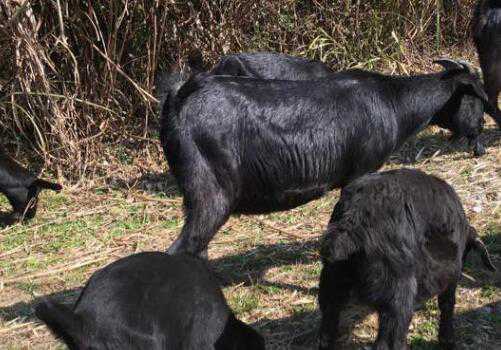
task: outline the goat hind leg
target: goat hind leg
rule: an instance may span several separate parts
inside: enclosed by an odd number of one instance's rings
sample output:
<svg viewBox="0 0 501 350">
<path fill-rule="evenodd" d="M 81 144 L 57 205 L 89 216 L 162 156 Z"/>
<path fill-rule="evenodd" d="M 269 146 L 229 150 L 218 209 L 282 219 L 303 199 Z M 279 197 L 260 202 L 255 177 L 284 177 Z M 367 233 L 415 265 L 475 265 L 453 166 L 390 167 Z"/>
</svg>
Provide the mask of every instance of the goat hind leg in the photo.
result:
<svg viewBox="0 0 501 350">
<path fill-rule="evenodd" d="M 377 308 L 379 315 L 379 328 L 378 335 L 374 350 L 398 350 L 409 349 L 407 342 L 407 337 L 408 331 L 412 318 L 414 309 L 416 288 L 417 288 L 414 278 L 407 281 L 400 281 L 394 288 L 393 296 L 389 299 L 392 300 Z"/>
</svg>

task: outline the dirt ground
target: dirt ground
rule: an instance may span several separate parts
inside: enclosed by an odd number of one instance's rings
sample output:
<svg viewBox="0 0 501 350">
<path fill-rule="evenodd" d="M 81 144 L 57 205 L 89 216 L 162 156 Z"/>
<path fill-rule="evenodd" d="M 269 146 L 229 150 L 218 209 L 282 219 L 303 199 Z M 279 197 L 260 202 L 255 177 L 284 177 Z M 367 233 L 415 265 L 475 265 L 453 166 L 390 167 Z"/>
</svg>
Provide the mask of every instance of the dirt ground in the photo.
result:
<svg viewBox="0 0 501 350">
<path fill-rule="evenodd" d="M 177 235 L 183 223 L 182 199 L 175 187 L 171 176 L 163 172 L 164 163 L 161 152 L 151 154 L 152 165 L 145 166 L 141 157 L 125 157 L 122 165 L 109 175 L 84 187 L 67 185 L 61 194 L 43 193 L 37 218 L 29 223 L 0 229 L 0 349 L 64 349 L 33 315 L 32 308 L 39 300 L 49 297 L 70 303 L 74 301 L 82 286 L 92 273 L 110 262 L 134 252 L 166 249 Z M 323 198 L 293 210 L 264 216 L 234 216 L 220 231 L 210 246 L 210 258 L 221 279 L 228 302 L 240 318 L 256 327 L 265 336 L 268 349 L 315 349 L 319 317 L 316 298 L 320 268 L 318 243 L 340 191 L 333 191 Z M 487 155 L 475 159 L 464 144 L 450 145 L 444 132 L 437 129 L 425 131 L 390 159 L 385 168 L 415 167 L 445 179 L 455 188 L 462 200 L 468 217 L 479 232 L 491 253 L 498 270 L 494 275 L 483 269 L 479 259 L 473 253 L 468 261 L 457 293 L 456 320 L 457 343 L 460 349 L 501 349 L 501 134 L 490 120 L 483 137 L 487 148 Z M 377 328 L 377 318 L 372 311 L 355 306 L 345 312 L 343 319 L 345 349 L 353 349 L 373 342 Z M 436 300 L 430 300 L 414 317 L 409 337 L 413 349 L 437 349 L 438 311 Z M 2 196 L 0 206 L 4 213 L 10 208 Z M 411 164 L 407 160 L 419 154 L 417 161 Z"/>
</svg>

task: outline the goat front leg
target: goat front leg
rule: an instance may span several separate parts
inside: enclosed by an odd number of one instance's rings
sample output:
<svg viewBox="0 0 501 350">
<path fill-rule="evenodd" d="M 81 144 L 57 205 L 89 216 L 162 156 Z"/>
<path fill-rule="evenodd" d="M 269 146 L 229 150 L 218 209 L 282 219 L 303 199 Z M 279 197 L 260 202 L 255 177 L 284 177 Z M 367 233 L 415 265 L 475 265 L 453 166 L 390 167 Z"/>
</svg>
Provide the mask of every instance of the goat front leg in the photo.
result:
<svg viewBox="0 0 501 350">
<path fill-rule="evenodd" d="M 469 140 L 469 145 L 473 150 L 475 156 L 478 157 L 483 156 L 486 152 L 485 148 L 481 141 L 479 136 Z"/>
<path fill-rule="evenodd" d="M 379 315 L 379 328 L 378 335 L 374 350 L 406 350 L 410 349 L 407 343 L 407 337 L 409 326 L 413 316 L 415 296 L 417 286 L 414 278 L 402 281 L 400 281 L 393 286 L 393 294 L 386 303 L 377 307 Z"/>
<path fill-rule="evenodd" d="M 331 350 L 335 349 L 337 339 L 338 339 L 340 315 L 349 300 L 353 284 L 353 271 L 350 271 L 349 266 L 345 263 L 337 263 L 333 264 L 326 264 L 323 269 L 320 277 L 319 300 L 319 304 L 322 318 L 319 338 L 319 350 Z"/>
<path fill-rule="evenodd" d="M 170 254 L 186 253 L 207 258 L 207 247 L 209 243 L 219 229 L 228 219 L 231 213 L 231 201 L 227 192 L 219 184 L 216 177 L 205 163 L 198 163 L 198 169 L 191 169 L 190 173 L 185 173 L 186 177 L 183 184 L 185 217 L 185 223 L 179 236 L 166 252 Z"/>
<path fill-rule="evenodd" d="M 446 350 L 451 350 L 455 349 L 455 341 L 454 332 L 453 321 L 455 302 L 455 296 L 457 284 L 453 283 L 442 293 L 438 297 L 438 303 L 440 311 L 439 341 L 442 348 Z"/>
</svg>

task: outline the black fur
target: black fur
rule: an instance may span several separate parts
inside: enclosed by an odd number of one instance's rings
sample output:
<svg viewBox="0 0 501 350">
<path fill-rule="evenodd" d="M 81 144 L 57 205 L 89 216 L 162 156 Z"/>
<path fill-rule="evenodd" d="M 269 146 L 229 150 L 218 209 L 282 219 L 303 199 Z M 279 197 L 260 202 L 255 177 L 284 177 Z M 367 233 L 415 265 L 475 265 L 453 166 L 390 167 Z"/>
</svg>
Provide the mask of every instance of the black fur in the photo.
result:
<svg viewBox="0 0 501 350">
<path fill-rule="evenodd" d="M 241 76 L 265 79 L 294 80 L 312 80 L 326 77 L 334 72 L 322 62 L 288 55 L 269 52 L 256 52 L 254 53 L 241 53 L 224 56 L 210 71 L 210 74 L 217 75 L 224 75 Z M 203 67 L 199 63 L 197 67 Z"/>
<path fill-rule="evenodd" d="M 360 302 L 375 308 L 379 314 L 379 332 L 374 350 L 390 349 L 399 350 L 407 348 L 406 337 L 415 306 L 438 294 L 441 313 L 439 340 L 446 350 L 454 348 L 454 336 L 452 322 L 456 286 L 461 274 L 463 259 L 471 248 L 480 252 L 487 269 L 495 270 L 486 250 L 473 228 L 469 224 L 457 194 L 446 182 L 416 170 L 401 169 L 367 175 L 356 180 L 342 190 L 340 199 L 335 207 L 321 246 L 321 254 L 324 266 L 321 274 L 319 296 L 319 303 L 322 315 L 320 350 L 334 349 L 338 334 L 339 314 L 352 295 Z"/>
<path fill-rule="evenodd" d="M 189 350 L 261 350 L 265 348 L 263 338 L 252 328 L 236 319 L 228 306 L 211 270 L 205 261 L 187 256 L 170 256 L 164 253 L 148 252 L 133 255 L 116 261 L 93 275 L 86 285 L 73 309 L 50 301 L 43 302 L 36 307 L 36 314 L 51 330 L 55 335 L 63 340 L 71 350 L 93 349 L 98 350 L 124 349 Z"/>
<path fill-rule="evenodd" d="M 375 74 L 359 70 L 351 70 L 335 73 L 328 66 L 321 62 L 282 54 L 266 52 L 259 52 L 255 53 L 238 53 L 224 56 L 208 73 L 215 75 L 224 75 L 241 76 L 265 79 L 292 80 L 312 80 L 340 74 L 345 76 L 349 74 Z M 434 116 L 430 123 L 449 130 L 453 133 L 453 139 L 457 140 L 466 137 L 476 156 L 485 155 L 485 150 L 480 140 L 480 135 L 483 130 L 484 120 L 484 104 L 478 97 L 467 95 L 457 96 L 450 100 L 442 110 Z M 200 52 L 196 52 L 189 60 L 189 66 L 196 72 L 201 72 L 207 69 Z"/>
<path fill-rule="evenodd" d="M 501 0 L 482 0 L 477 3 L 474 14 L 473 23 L 473 37 L 478 53 L 481 67 L 483 72 L 485 88 L 491 104 L 494 109 L 492 115 L 501 129 L 501 111 L 498 104 L 498 97 L 501 92 Z"/>
<path fill-rule="evenodd" d="M 24 219 L 29 219 L 34 218 L 37 208 L 39 190 L 48 189 L 55 191 L 60 191 L 63 187 L 58 184 L 39 179 L 0 150 L 0 192 L 6 196 L 13 208 L 13 210 L 10 216 L 12 222 Z"/>
<path fill-rule="evenodd" d="M 199 74 L 181 87 L 173 102 L 165 105 L 162 112 L 161 140 L 168 163 L 183 193 L 186 213 L 186 221 L 180 236 L 169 249 L 170 253 L 183 252 L 198 254 L 204 250 L 220 226 L 224 224 L 231 213 L 266 213 L 293 208 L 317 198 L 332 188 L 343 186 L 363 174 L 377 170 L 408 138 L 427 126 L 433 116 L 441 112 L 451 99 L 465 94 L 487 99 L 477 77 L 469 73 L 466 67 L 434 74 L 409 77 L 386 76 L 379 74 L 350 74 L 309 81 L 285 81 Z"/>
</svg>

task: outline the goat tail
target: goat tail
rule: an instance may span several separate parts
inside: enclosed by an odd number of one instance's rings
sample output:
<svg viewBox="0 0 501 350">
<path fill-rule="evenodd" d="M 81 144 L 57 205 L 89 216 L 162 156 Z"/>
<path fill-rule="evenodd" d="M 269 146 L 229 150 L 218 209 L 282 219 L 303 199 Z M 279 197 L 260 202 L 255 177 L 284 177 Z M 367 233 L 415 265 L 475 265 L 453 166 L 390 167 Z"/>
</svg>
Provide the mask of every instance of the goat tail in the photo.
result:
<svg viewBox="0 0 501 350">
<path fill-rule="evenodd" d="M 465 259 L 471 249 L 473 249 L 479 253 L 481 257 L 483 263 L 486 268 L 493 272 L 496 271 L 496 267 L 494 265 L 492 261 L 485 245 L 480 239 L 477 232 L 475 228 L 469 225 L 469 232 L 466 250 L 464 256 Z"/>
<path fill-rule="evenodd" d="M 39 179 L 38 179 L 34 181 L 33 185 L 34 185 L 38 188 L 43 189 L 47 189 L 52 190 L 58 192 L 62 190 L 62 185 L 55 183 L 49 182 L 45 180 Z"/>
<path fill-rule="evenodd" d="M 35 314 L 39 319 L 45 323 L 50 330 L 56 337 L 61 339 L 71 348 L 77 348 L 83 337 L 83 328 L 82 319 L 66 306 L 47 300 L 42 302 L 35 307 Z"/>
</svg>

